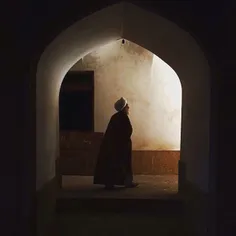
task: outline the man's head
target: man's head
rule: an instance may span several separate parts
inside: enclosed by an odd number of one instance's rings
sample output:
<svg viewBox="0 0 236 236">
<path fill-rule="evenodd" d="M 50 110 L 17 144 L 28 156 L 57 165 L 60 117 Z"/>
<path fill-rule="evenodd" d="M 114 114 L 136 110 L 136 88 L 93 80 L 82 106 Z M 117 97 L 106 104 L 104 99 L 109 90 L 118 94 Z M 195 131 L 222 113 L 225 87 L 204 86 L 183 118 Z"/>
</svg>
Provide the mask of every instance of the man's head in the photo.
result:
<svg viewBox="0 0 236 236">
<path fill-rule="evenodd" d="M 118 112 L 123 111 L 128 115 L 129 113 L 129 106 L 127 100 L 125 98 L 121 97 L 114 105 L 115 108 Z"/>
</svg>

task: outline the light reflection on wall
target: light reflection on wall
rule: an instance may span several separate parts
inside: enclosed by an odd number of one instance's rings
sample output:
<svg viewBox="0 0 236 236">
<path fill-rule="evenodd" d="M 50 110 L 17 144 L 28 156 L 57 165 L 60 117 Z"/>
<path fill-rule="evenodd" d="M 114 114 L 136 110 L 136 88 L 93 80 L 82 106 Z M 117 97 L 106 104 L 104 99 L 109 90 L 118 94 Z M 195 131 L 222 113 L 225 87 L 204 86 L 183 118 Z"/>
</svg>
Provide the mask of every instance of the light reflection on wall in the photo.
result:
<svg viewBox="0 0 236 236">
<path fill-rule="evenodd" d="M 182 90 L 178 76 L 173 69 L 158 57 L 147 50 L 127 40 L 123 46 L 121 39 L 115 42 L 104 46 L 89 54 L 73 66 L 72 70 L 94 70 L 95 74 L 95 131 L 104 132 L 110 117 L 114 112 L 113 104 L 119 97 L 123 96 L 127 98 L 129 102 L 131 110 L 130 118 L 134 129 L 133 138 L 133 149 L 138 150 L 180 150 L 181 114 Z"/>
</svg>

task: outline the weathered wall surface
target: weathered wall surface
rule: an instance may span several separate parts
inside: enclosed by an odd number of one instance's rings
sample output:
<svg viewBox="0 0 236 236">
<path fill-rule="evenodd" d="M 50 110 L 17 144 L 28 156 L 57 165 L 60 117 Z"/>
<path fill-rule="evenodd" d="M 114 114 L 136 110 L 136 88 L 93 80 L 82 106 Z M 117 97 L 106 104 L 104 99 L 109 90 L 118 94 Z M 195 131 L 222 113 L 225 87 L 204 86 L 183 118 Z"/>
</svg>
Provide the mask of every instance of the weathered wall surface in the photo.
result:
<svg viewBox="0 0 236 236">
<path fill-rule="evenodd" d="M 122 96 L 127 97 L 130 107 L 130 117 L 134 129 L 133 138 L 133 150 L 180 150 L 181 112 L 181 85 L 178 77 L 174 70 L 163 61 L 152 53 L 144 48 L 127 40 L 122 45 L 122 40 L 117 41 L 101 47 L 84 57 L 70 69 L 74 71 L 79 70 L 94 70 L 95 76 L 95 132 L 104 132 L 111 116 L 115 112 L 113 103 Z"/>
</svg>

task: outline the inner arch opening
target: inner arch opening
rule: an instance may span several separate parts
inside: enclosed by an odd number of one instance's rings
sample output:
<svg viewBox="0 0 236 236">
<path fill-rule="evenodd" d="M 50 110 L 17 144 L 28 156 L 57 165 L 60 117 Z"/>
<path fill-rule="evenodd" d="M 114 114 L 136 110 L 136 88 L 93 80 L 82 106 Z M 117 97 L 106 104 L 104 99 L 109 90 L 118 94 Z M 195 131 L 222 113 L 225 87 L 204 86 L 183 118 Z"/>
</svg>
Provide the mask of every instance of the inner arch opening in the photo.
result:
<svg viewBox="0 0 236 236">
<path fill-rule="evenodd" d="M 122 96 L 127 98 L 130 108 L 130 118 L 133 128 L 132 140 L 133 144 L 132 159 L 134 179 L 136 178 L 145 189 L 142 194 L 149 198 L 156 191 L 162 192 L 164 188 L 173 193 L 177 192 L 178 168 L 178 162 L 180 158 L 181 109 L 182 95 L 182 90 L 179 78 L 173 69 L 156 55 L 144 48 L 128 40 L 120 39 L 102 46 L 80 59 L 67 73 L 62 83 L 60 95 L 60 135 L 61 139 L 60 148 L 61 168 L 66 167 L 64 170 L 66 175 L 78 175 L 71 177 L 65 177 L 64 187 L 73 186 L 81 189 L 90 178 L 90 186 L 96 163 L 99 147 L 111 116 L 115 113 L 114 102 Z M 84 127 L 88 127 L 87 122 L 93 119 L 94 126 L 85 130 Z M 161 186 L 163 180 L 170 183 Z M 84 122 L 84 126 L 78 125 L 78 122 Z M 91 75 L 93 80 L 91 84 Z M 70 154 L 72 150 L 74 155 Z"/>
</svg>

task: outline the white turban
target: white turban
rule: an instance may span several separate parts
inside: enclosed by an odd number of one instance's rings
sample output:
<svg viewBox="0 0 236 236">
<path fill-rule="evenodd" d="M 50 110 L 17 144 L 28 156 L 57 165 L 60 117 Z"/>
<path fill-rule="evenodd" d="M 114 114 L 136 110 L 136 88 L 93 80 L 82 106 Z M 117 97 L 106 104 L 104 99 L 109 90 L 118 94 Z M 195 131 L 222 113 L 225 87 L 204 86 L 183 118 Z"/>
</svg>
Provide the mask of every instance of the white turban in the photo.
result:
<svg viewBox="0 0 236 236">
<path fill-rule="evenodd" d="M 125 98 L 121 97 L 120 99 L 115 102 L 114 107 L 117 111 L 121 111 L 127 104 L 127 100 Z"/>
</svg>

